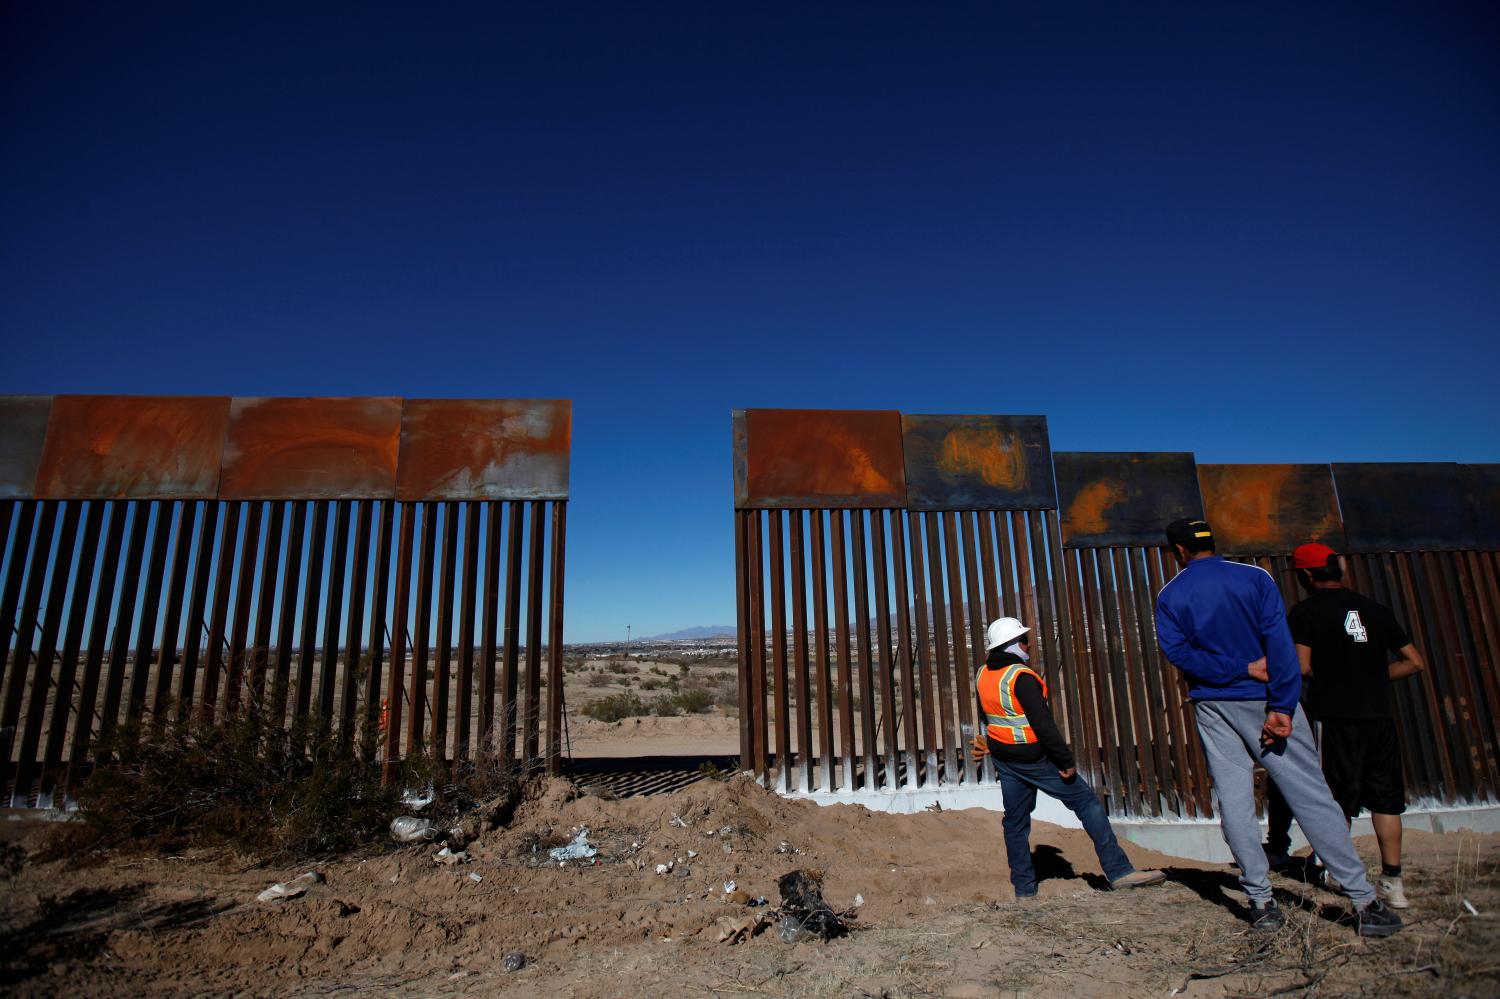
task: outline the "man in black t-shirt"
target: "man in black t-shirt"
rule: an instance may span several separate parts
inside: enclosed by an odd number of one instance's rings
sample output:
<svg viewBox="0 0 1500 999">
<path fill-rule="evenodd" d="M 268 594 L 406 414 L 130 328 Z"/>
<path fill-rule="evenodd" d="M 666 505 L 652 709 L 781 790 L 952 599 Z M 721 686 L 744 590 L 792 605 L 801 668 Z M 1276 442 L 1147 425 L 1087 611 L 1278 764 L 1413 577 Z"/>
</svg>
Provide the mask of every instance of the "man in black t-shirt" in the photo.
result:
<svg viewBox="0 0 1500 999">
<path fill-rule="evenodd" d="M 1304 673 L 1311 678 L 1308 714 L 1321 724 L 1322 767 L 1330 788 L 1349 820 L 1368 807 L 1381 854 L 1383 872 L 1377 887 L 1392 908 L 1408 907 L 1401 880 L 1401 815 L 1405 809 L 1404 781 L 1391 704 L 1390 681 L 1414 675 L 1427 666 L 1390 609 L 1345 587 L 1339 555 L 1324 544 L 1302 544 L 1293 554 L 1297 578 L 1309 595 L 1288 611 L 1288 622 Z"/>
</svg>

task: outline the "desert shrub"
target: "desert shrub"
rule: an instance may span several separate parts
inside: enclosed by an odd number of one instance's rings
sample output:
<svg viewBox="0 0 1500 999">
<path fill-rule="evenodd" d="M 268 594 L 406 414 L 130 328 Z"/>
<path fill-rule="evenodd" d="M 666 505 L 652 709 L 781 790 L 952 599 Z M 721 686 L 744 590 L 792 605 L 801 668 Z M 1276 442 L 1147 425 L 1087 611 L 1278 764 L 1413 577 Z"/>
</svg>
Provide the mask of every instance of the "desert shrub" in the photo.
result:
<svg viewBox="0 0 1500 999">
<path fill-rule="evenodd" d="M 701 687 L 692 687 L 675 694 L 658 697 L 652 704 L 652 712 L 659 716 L 666 717 L 681 714 L 695 714 L 704 713 L 712 709 L 714 702 L 713 694 L 708 690 Z"/>
<path fill-rule="evenodd" d="M 395 764 L 392 781 L 382 780 L 382 765 L 367 758 L 358 740 L 341 738 L 323 721 L 304 718 L 287 725 L 252 708 L 214 723 L 134 724 L 121 727 L 95 746 L 96 767 L 77 793 L 79 821 L 63 825 L 44 853 L 58 857 L 118 848 L 136 851 L 172 851 L 192 846 L 229 848 L 263 859 L 327 857 L 387 839 L 390 819 L 402 813 L 400 788 L 433 786 L 436 799 L 423 814 L 440 820 L 452 817 L 518 782 L 496 759 L 465 762 L 455 768 L 439 760 L 418 757 Z"/>
<path fill-rule="evenodd" d="M 606 687 L 612 684 L 612 679 L 608 674 L 602 673 L 593 673 L 588 677 L 587 686 L 594 688 Z"/>
<path fill-rule="evenodd" d="M 608 667 L 610 672 L 617 675 L 632 675 L 638 672 L 638 667 L 628 663 L 622 662 L 612 662 Z"/>
<path fill-rule="evenodd" d="M 643 691 L 652 691 L 662 689 L 665 685 L 662 681 L 655 679 L 646 679 L 641 682 L 640 686 Z"/>
<path fill-rule="evenodd" d="M 687 714 L 698 714 L 710 711 L 714 705 L 714 697 L 711 691 L 701 688 L 689 688 L 681 691 L 675 698 L 680 709 Z"/>
<path fill-rule="evenodd" d="M 587 705 L 582 709 L 584 714 L 597 720 L 607 722 L 617 721 L 630 717 L 647 716 L 650 712 L 650 706 L 636 693 L 632 691 L 605 696 Z"/>
</svg>

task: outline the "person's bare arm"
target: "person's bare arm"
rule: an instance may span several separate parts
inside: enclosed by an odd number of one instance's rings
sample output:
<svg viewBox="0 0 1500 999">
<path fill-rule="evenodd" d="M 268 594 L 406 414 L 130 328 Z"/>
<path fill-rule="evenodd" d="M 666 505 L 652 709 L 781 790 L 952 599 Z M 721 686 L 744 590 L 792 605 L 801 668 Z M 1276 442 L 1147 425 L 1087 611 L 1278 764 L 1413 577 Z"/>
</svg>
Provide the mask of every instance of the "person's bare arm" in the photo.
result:
<svg viewBox="0 0 1500 999">
<path fill-rule="evenodd" d="M 1398 650 L 1399 660 L 1390 664 L 1388 674 L 1391 681 L 1411 676 L 1426 670 L 1426 664 L 1421 654 L 1413 644 L 1409 644 Z"/>
<path fill-rule="evenodd" d="M 1301 672 L 1304 677 L 1311 676 L 1312 672 L 1311 662 L 1312 658 L 1312 650 L 1309 646 L 1297 644 L 1296 648 L 1301 668 Z"/>
</svg>

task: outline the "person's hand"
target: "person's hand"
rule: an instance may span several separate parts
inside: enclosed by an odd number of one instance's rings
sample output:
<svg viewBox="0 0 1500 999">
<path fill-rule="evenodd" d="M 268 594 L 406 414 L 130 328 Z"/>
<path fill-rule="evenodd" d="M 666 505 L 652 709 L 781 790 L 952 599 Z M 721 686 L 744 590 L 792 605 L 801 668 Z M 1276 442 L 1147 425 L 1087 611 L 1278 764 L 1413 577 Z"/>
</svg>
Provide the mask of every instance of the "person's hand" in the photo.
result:
<svg viewBox="0 0 1500 999">
<path fill-rule="evenodd" d="M 1277 711 L 1269 711 L 1266 715 L 1260 741 L 1263 748 L 1267 748 L 1288 738 L 1292 732 L 1292 716 L 1288 713 Z"/>
<path fill-rule="evenodd" d="M 1065 781 L 1070 780 L 1076 775 L 1076 767 L 1070 767 L 1065 770 L 1061 769 L 1058 771 L 1060 778 Z"/>
<path fill-rule="evenodd" d="M 1267 660 L 1264 656 L 1248 664 L 1247 670 L 1251 678 L 1261 682 L 1268 682 L 1269 678 Z"/>
<path fill-rule="evenodd" d="M 971 758 L 976 764 L 982 762 L 989 753 L 988 746 L 985 736 L 981 733 L 975 735 L 970 747 L 970 752 Z"/>
</svg>

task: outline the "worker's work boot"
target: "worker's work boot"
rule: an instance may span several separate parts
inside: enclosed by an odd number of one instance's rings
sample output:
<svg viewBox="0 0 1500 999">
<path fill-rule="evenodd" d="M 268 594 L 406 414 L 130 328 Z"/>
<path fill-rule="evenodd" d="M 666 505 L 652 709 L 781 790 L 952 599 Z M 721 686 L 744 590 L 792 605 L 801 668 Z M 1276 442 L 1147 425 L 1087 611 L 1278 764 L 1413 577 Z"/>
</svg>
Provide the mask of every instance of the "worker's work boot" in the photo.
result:
<svg viewBox="0 0 1500 999">
<path fill-rule="evenodd" d="M 1379 879 L 1378 886 L 1379 895 L 1391 909 L 1406 909 L 1410 907 L 1410 903 L 1405 894 L 1401 876 L 1383 877 Z"/>
<path fill-rule="evenodd" d="M 1111 882 L 1111 889 L 1118 890 L 1143 887 L 1162 883 L 1166 877 L 1162 871 L 1135 871 Z"/>
<path fill-rule="evenodd" d="M 1273 932 L 1285 926 L 1286 922 L 1286 916 L 1274 899 L 1270 899 L 1263 903 L 1251 902 L 1251 928 L 1258 932 Z"/>
</svg>

